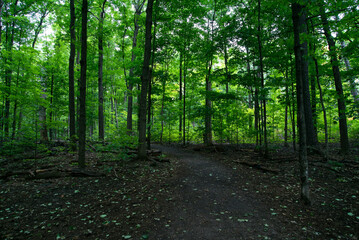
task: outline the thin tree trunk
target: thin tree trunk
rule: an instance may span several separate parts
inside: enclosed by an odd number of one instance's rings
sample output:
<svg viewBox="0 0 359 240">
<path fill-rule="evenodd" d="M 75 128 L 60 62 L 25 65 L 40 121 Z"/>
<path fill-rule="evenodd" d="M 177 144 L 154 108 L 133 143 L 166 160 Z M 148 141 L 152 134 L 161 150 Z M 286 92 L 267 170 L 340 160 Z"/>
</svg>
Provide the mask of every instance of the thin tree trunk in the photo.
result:
<svg viewBox="0 0 359 240">
<path fill-rule="evenodd" d="M 357 85 L 355 81 L 355 78 L 352 74 L 350 77 L 349 75 L 350 90 L 353 98 L 356 111 L 359 112 L 359 94 L 357 89 Z M 344 62 L 347 70 L 348 71 L 352 70 L 350 63 L 348 58 L 344 56 L 343 59 Z M 341 43 L 341 48 L 345 49 L 345 44 L 342 40 Z"/>
<path fill-rule="evenodd" d="M 261 30 L 261 0 L 258 0 L 258 31 L 257 35 L 259 51 L 260 70 L 261 86 L 262 98 L 263 114 L 262 116 L 263 120 L 262 125 L 263 129 L 264 141 L 264 146 L 265 156 L 268 156 L 268 149 L 267 130 L 267 122 L 266 103 L 266 95 L 264 89 L 264 71 L 263 62 L 262 49 Z"/>
<path fill-rule="evenodd" d="M 118 129 L 119 126 L 118 121 L 118 111 L 117 106 L 118 108 L 117 104 L 118 106 L 117 100 L 118 99 L 114 98 L 114 103 L 115 117 L 116 128 Z"/>
<path fill-rule="evenodd" d="M 87 0 L 82 0 L 82 26 L 81 49 L 81 59 L 80 64 L 81 64 L 80 87 L 80 103 L 79 126 L 79 141 L 78 162 L 80 167 L 85 169 L 85 160 L 86 126 L 86 85 L 87 55 L 87 28 L 88 14 L 87 16 L 88 8 L 88 4 Z"/>
<path fill-rule="evenodd" d="M 254 113 L 255 117 L 255 121 L 254 125 L 256 137 L 256 147 L 258 147 L 259 143 L 259 138 L 260 120 L 260 114 L 259 97 L 259 91 L 258 86 L 255 86 L 255 97 L 254 95 L 255 106 Z M 254 77 L 255 79 L 256 82 L 256 77 Z"/>
<path fill-rule="evenodd" d="M 53 111 L 54 103 L 53 105 L 54 100 L 54 96 L 53 98 L 54 92 L 54 75 L 53 73 L 51 77 L 51 81 L 50 98 L 50 111 L 49 118 L 51 128 L 50 126 L 49 131 L 50 140 L 53 140 L 53 131 L 54 133 L 52 125 L 53 119 Z"/>
<path fill-rule="evenodd" d="M 11 139 L 13 140 L 15 139 L 16 129 L 16 119 L 18 103 L 17 97 L 15 100 L 13 112 L 13 117 L 12 130 L 12 134 Z M 20 71 L 21 59 L 20 61 L 17 68 L 16 85 L 16 94 L 17 96 L 17 91 L 19 83 L 19 79 Z M 19 51 L 21 48 L 21 46 L 19 46 Z M 21 45 L 21 43 L 18 44 Z M 21 31 L 22 33 L 22 30 Z M 21 36 L 21 33 L 20 34 Z"/>
<path fill-rule="evenodd" d="M 40 133 L 40 141 L 45 142 L 49 141 L 48 140 L 47 120 L 46 114 L 46 110 L 45 106 L 40 105 L 39 110 L 39 115 Z M 42 86 L 43 90 L 42 90 L 43 92 L 41 96 L 44 102 L 47 98 L 46 89 L 46 81 L 44 77 L 41 77 Z"/>
<path fill-rule="evenodd" d="M 295 56 L 296 76 L 297 82 L 297 98 L 298 112 L 297 116 L 298 120 L 299 136 L 299 160 L 300 166 L 301 196 L 302 201 L 307 205 L 311 204 L 309 193 L 309 183 L 308 162 L 307 155 L 306 132 L 306 123 L 305 118 L 304 101 L 303 76 L 303 71 L 307 71 L 305 68 L 309 66 L 303 62 L 306 55 L 305 54 L 306 43 L 304 42 L 301 43 L 300 34 L 304 32 L 306 27 L 305 24 L 306 15 L 305 14 L 305 6 L 293 2 L 292 7 L 292 15 L 294 34 L 294 40 L 295 44 L 294 48 Z"/>
<path fill-rule="evenodd" d="M 181 50 L 180 53 L 180 61 L 179 78 L 179 107 L 180 111 L 179 122 L 179 140 L 181 143 L 182 139 L 182 106 L 180 105 L 184 104 L 182 102 L 182 94 L 183 96 L 182 89 L 182 68 L 183 54 Z"/>
<path fill-rule="evenodd" d="M 320 101 L 323 113 L 324 124 L 325 136 L 325 142 L 326 150 L 325 152 L 327 158 L 328 154 L 328 127 L 326 113 L 326 109 L 324 105 L 323 95 L 321 85 L 320 86 L 319 71 L 318 62 L 316 58 L 314 56 L 313 60 L 314 59 L 316 71 L 316 79 L 318 87 L 318 88 L 320 95 Z"/>
<path fill-rule="evenodd" d="M 293 132 L 292 136 L 293 150 L 295 151 L 297 150 L 296 143 L 296 124 L 295 117 L 296 109 L 295 100 L 294 102 L 295 96 L 294 84 L 292 81 L 291 86 L 293 104 L 291 113 L 292 131 Z M 293 76 L 293 67 L 291 70 L 291 76 Z"/>
<path fill-rule="evenodd" d="M 133 126 L 133 84 L 134 72 L 134 68 L 133 66 L 130 70 L 129 76 L 130 76 L 128 83 L 128 98 L 127 119 L 127 126 L 128 134 L 132 134 Z M 138 1 L 135 5 L 135 10 L 136 10 L 134 18 L 134 33 L 132 47 L 132 53 L 131 62 L 134 63 L 136 58 L 135 50 L 137 46 L 137 39 L 140 27 L 138 22 L 139 18 L 142 13 L 142 11 L 145 0 L 141 1 L 143 2 Z"/>
<path fill-rule="evenodd" d="M 284 137 L 284 142 L 285 147 L 288 147 L 288 110 L 290 103 L 289 95 L 288 82 L 288 72 L 286 69 L 286 83 L 285 92 L 286 96 L 285 107 L 285 116 Z"/>
<path fill-rule="evenodd" d="M 11 67 L 6 67 L 5 72 L 5 106 L 4 125 L 4 129 L 5 138 L 6 140 L 9 136 L 10 114 L 10 104 L 11 88 L 12 74 L 13 72 Z M 15 21 L 14 19 L 11 23 L 11 33 L 9 29 L 8 31 L 9 26 L 7 26 L 6 37 L 6 46 L 8 53 L 9 51 L 9 56 L 5 58 L 5 65 L 7 65 L 11 66 L 12 62 L 12 50 L 14 41 L 15 25 Z M 16 8 L 18 1 L 16 1 L 15 5 L 15 9 Z M 9 34 L 10 34 L 12 35 L 10 37 Z"/>
<path fill-rule="evenodd" d="M 209 98 L 208 94 L 212 91 L 212 87 L 210 79 L 212 66 L 213 60 L 212 62 L 212 58 L 209 63 L 208 69 L 208 73 L 206 77 L 206 91 L 205 108 L 206 106 L 205 115 L 205 137 L 204 141 L 206 145 L 212 145 L 212 102 Z"/>
<path fill-rule="evenodd" d="M 187 71 L 186 66 L 186 55 L 184 51 L 183 62 L 183 97 L 183 114 L 182 112 L 183 118 L 183 144 L 185 147 L 186 143 L 186 93 L 186 75 Z M 187 130 L 189 134 L 189 126 Z"/>
<path fill-rule="evenodd" d="M 211 41 L 210 51 L 209 58 L 207 65 L 208 66 L 206 78 L 206 86 L 205 107 L 205 124 L 204 143 L 207 145 L 211 145 L 213 144 L 212 127 L 212 102 L 209 95 L 212 90 L 211 75 L 212 67 L 213 63 L 213 59 L 214 35 L 214 23 L 216 15 L 216 7 L 217 1 L 215 0 L 214 3 L 214 10 L 211 23 L 211 28 L 208 20 L 208 34 Z"/>
<path fill-rule="evenodd" d="M 163 143 L 163 139 L 164 125 L 164 108 L 165 100 L 166 80 L 167 80 L 165 77 L 162 81 L 162 96 L 161 111 L 160 115 L 161 121 L 161 127 L 160 140 L 161 144 Z M 166 74 L 168 74 L 168 66 L 166 63 Z"/>
<path fill-rule="evenodd" d="M 150 150 L 151 148 L 151 119 L 152 99 L 152 90 L 153 74 L 155 66 L 154 64 L 155 60 L 156 42 L 157 19 L 158 7 L 159 1 L 160 0 L 156 1 L 155 9 L 154 26 L 153 40 L 152 49 L 151 65 L 150 72 L 149 86 L 148 95 L 148 104 L 147 115 L 148 113 L 147 120 L 147 149 Z"/>
<path fill-rule="evenodd" d="M 2 34 L 2 17 L 3 9 L 2 9 L 4 4 L 3 0 L 0 0 L 0 50 L 2 47 L 2 36 L 1 38 Z"/>
<path fill-rule="evenodd" d="M 229 83 L 231 79 L 231 76 L 228 69 L 228 56 L 227 47 L 225 43 L 223 44 L 224 46 L 224 56 L 225 64 L 226 80 L 226 94 L 230 93 L 229 92 Z M 248 61 L 247 63 L 247 69 L 249 68 Z M 250 72 L 250 69 L 249 70 Z"/>
<path fill-rule="evenodd" d="M 38 37 L 39 33 L 40 34 L 42 27 L 42 25 L 46 17 L 49 12 L 46 8 L 45 10 L 42 14 L 40 18 L 40 21 L 36 29 L 35 30 L 35 36 L 32 44 L 32 48 L 35 48 L 35 45 L 37 41 Z"/>
<path fill-rule="evenodd" d="M 76 151 L 75 137 L 76 133 L 75 116 L 75 88 L 74 83 L 75 75 L 74 70 L 75 60 L 76 50 L 75 41 L 76 43 L 75 26 L 76 17 L 75 12 L 75 0 L 70 0 L 70 47 L 69 68 L 69 118 L 70 138 L 72 142 L 73 140 L 72 147 L 72 151 Z"/>
<path fill-rule="evenodd" d="M 138 155 L 139 159 L 143 159 L 147 158 L 146 153 L 146 114 L 147 92 L 149 84 L 150 76 L 150 71 L 149 64 L 150 66 L 151 48 L 151 41 L 152 19 L 152 14 L 153 4 L 154 0 L 148 0 L 146 12 L 146 28 L 145 41 L 144 60 L 141 79 L 141 92 L 140 97 L 139 120 L 139 128 L 138 126 L 139 136 Z"/>
<path fill-rule="evenodd" d="M 101 7 L 101 11 L 99 21 L 98 52 L 99 50 L 98 71 L 98 114 L 99 138 L 100 140 L 104 141 L 104 112 L 103 103 L 104 99 L 103 94 L 103 26 L 105 14 L 105 5 L 107 0 L 104 0 L 102 5 Z"/>
<path fill-rule="evenodd" d="M 339 62 L 337 56 L 335 43 L 333 38 L 329 27 L 327 17 L 324 9 L 321 5 L 321 18 L 325 36 L 327 40 L 329 48 L 329 51 L 334 78 L 337 95 L 338 107 L 339 122 L 340 136 L 340 140 L 341 150 L 343 153 L 347 153 L 349 149 L 349 144 L 347 124 L 346 111 L 345 98 L 343 92 L 341 77 L 339 67 Z"/>
</svg>

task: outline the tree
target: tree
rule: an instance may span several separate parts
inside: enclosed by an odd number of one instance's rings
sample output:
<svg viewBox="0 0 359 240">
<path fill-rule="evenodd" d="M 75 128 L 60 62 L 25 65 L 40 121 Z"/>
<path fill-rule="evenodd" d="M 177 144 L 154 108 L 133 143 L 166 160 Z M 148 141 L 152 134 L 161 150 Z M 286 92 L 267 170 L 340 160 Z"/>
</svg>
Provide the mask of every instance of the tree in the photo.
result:
<svg viewBox="0 0 359 240">
<path fill-rule="evenodd" d="M 297 91 L 297 105 L 298 107 L 297 118 L 299 133 L 299 154 L 300 170 L 301 192 L 301 198 L 305 204 L 310 204 L 311 202 L 309 194 L 309 182 L 308 169 L 307 148 L 306 127 L 305 114 L 307 113 L 304 109 L 304 86 L 303 82 L 309 79 L 304 79 L 309 75 L 305 74 L 308 70 L 308 66 L 305 59 L 306 53 L 307 43 L 300 38 L 300 35 L 305 32 L 306 26 L 306 7 L 297 3 L 292 3 L 292 15 L 293 23 L 294 41 L 295 65 L 296 69 Z"/>
<path fill-rule="evenodd" d="M 335 43 L 331 33 L 326 15 L 325 11 L 323 6 L 320 6 L 320 14 L 323 27 L 325 36 L 328 43 L 329 49 L 330 60 L 332 67 L 336 91 L 337 93 L 338 111 L 339 119 L 340 137 L 340 141 L 341 151 L 344 153 L 348 152 L 349 148 L 348 129 L 347 124 L 346 109 L 345 100 L 339 67 L 339 62 L 337 57 L 337 53 Z"/>
<path fill-rule="evenodd" d="M 70 138 L 73 142 L 76 134 L 75 117 L 75 84 L 74 86 L 75 78 L 75 69 L 74 71 L 75 63 L 75 53 L 76 49 L 75 42 L 76 42 L 75 25 L 76 18 L 75 11 L 75 0 L 70 0 L 70 46 L 69 67 L 69 120 Z M 73 146 L 77 146 L 74 143 Z"/>
<path fill-rule="evenodd" d="M 81 70 L 80 83 L 79 81 L 80 87 L 80 105 L 79 128 L 79 141 L 78 162 L 80 167 L 85 169 L 85 165 L 86 131 L 86 82 L 87 60 L 87 27 L 88 15 L 87 17 L 88 9 L 88 0 L 82 0 L 82 20 L 81 43 Z"/>
<path fill-rule="evenodd" d="M 264 133 L 263 131 L 264 139 L 264 144 L 265 156 L 268 156 L 268 149 L 267 130 L 267 118 L 266 101 L 265 97 L 266 98 L 264 86 L 264 73 L 262 49 L 261 32 L 261 0 L 258 0 L 258 31 L 257 35 L 259 54 L 259 71 L 261 82 L 262 101 L 263 105 L 263 127 Z"/>
<path fill-rule="evenodd" d="M 135 61 L 136 59 L 136 52 L 138 37 L 139 32 L 140 28 L 139 22 L 139 18 L 142 13 L 142 10 L 145 3 L 145 0 L 134 0 L 135 15 L 134 16 L 134 29 L 132 45 L 132 53 L 131 62 L 133 65 Z M 134 74 L 135 68 L 136 67 L 132 66 L 130 70 L 128 85 L 128 98 L 127 119 L 127 124 L 128 134 L 132 133 L 132 125 L 133 119 L 132 121 L 133 109 L 133 89 L 135 73 Z"/>
<path fill-rule="evenodd" d="M 104 122 L 103 93 L 103 26 L 105 14 L 105 9 L 106 1 L 108 0 L 103 0 L 101 7 L 101 11 L 99 19 L 98 46 L 99 55 L 98 66 L 98 115 L 99 121 L 98 119 L 99 129 L 99 139 L 103 141 L 104 139 Z"/>
<path fill-rule="evenodd" d="M 138 155 L 139 159 L 144 159 L 147 157 L 146 150 L 146 114 L 147 92 L 150 79 L 150 71 L 149 64 L 150 66 L 151 48 L 151 40 L 152 20 L 152 16 L 153 6 L 154 0 L 148 0 L 147 4 L 146 15 L 146 27 L 145 42 L 144 59 L 142 72 L 141 79 L 141 93 L 140 98 L 139 121 L 139 126 L 138 128 L 139 134 Z"/>
</svg>

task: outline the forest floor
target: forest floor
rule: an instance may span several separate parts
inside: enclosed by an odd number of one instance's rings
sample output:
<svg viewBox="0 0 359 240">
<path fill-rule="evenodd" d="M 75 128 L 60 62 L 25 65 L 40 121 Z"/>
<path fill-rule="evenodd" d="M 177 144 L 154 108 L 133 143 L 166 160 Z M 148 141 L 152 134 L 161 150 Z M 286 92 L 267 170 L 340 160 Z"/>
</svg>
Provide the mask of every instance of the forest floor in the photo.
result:
<svg viewBox="0 0 359 240">
<path fill-rule="evenodd" d="M 315 155 L 310 157 L 311 196 L 313 202 L 311 206 L 303 206 L 299 199 L 298 161 L 295 153 L 289 148 L 274 147 L 266 160 L 257 152 L 253 150 L 253 145 L 217 145 L 210 147 L 195 145 L 184 148 L 177 145 L 153 145 L 167 156 L 159 156 L 161 162 L 153 161 L 139 162 L 127 157 L 125 153 L 97 152 L 87 152 L 87 172 L 76 171 L 76 154 L 53 149 L 45 156 L 36 158 L 0 158 L 0 239 L 359 239 L 359 153 L 353 150 L 346 156 L 339 155 L 335 147 L 331 147 L 330 161 L 324 161 L 322 157 Z"/>
</svg>

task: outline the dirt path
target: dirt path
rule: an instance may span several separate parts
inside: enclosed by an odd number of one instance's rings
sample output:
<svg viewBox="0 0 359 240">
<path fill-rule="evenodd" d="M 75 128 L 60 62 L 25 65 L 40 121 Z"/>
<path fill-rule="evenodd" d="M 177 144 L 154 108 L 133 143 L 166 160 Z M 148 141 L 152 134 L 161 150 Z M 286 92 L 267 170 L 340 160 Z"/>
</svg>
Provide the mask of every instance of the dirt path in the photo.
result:
<svg viewBox="0 0 359 240">
<path fill-rule="evenodd" d="M 156 145 L 155 148 L 161 149 L 164 153 L 176 158 L 179 160 L 181 167 L 180 173 L 170 182 L 170 186 L 174 189 L 172 202 L 173 206 L 171 211 L 167 214 L 167 223 L 165 227 L 156 230 L 156 239 L 262 239 L 275 238 L 279 234 L 281 225 L 271 212 L 270 207 L 261 202 L 257 197 L 258 193 L 252 192 L 245 188 L 239 187 L 244 185 L 238 181 L 243 181 L 234 170 L 218 162 L 194 152 L 186 152 L 186 148 L 162 146 Z"/>
</svg>

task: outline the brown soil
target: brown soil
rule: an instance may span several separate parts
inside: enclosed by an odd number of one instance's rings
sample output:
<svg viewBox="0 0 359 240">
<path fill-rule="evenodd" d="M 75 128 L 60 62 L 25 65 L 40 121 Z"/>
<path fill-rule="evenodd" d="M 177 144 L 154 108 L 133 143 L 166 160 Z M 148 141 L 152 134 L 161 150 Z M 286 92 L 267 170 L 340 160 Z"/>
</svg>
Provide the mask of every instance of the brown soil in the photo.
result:
<svg viewBox="0 0 359 240">
<path fill-rule="evenodd" d="M 123 154 L 101 153 L 91 153 L 87 155 L 88 169 L 106 174 L 102 177 L 98 176 L 74 177 L 65 175 L 51 179 L 37 179 L 31 178 L 33 171 L 40 169 L 49 169 L 61 171 L 72 166 L 76 160 L 75 155 L 67 153 L 35 160 L 1 161 L 1 175 L 20 170 L 29 174 L 14 175 L 0 181 L 0 239 L 359 239 L 359 164 L 356 151 L 344 157 L 333 152 L 329 163 L 318 156 L 310 157 L 311 194 L 313 202 L 312 206 L 306 208 L 299 199 L 298 165 L 296 155 L 287 148 L 272 149 L 270 159 L 263 159 L 259 153 L 253 151 L 253 146 L 234 146 L 224 145 L 212 147 L 194 146 L 185 148 L 178 146 L 157 146 L 153 146 L 162 150 L 170 159 L 170 163 L 136 162 L 123 160 Z"/>
</svg>

